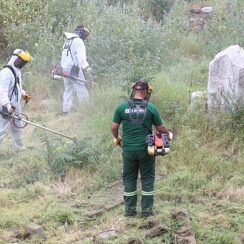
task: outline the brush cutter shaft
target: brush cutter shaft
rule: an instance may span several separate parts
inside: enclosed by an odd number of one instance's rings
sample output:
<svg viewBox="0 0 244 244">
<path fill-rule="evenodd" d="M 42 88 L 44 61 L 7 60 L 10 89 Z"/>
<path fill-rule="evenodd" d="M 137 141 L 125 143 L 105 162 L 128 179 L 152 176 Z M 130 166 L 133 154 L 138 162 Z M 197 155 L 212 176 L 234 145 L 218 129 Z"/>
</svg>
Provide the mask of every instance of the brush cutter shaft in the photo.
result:
<svg viewBox="0 0 244 244">
<path fill-rule="evenodd" d="M 63 75 L 63 77 L 68 78 L 76 80 L 78 83 L 81 82 L 87 83 L 90 84 L 95 85 L 97 84 L 91 81 L 89 81 L 83 80 L 78 78 L 65 75 Z M 62 77 L 61 75 L 52 75 L 53 79 L 58 80 L 60 80 Z"/>
<path fill-rule="evenodd" d="M 84 80 L 77 77 L 74 77 L 69 75 L 64 72 L 62 67 L 59 65 L 56 66 L 56 67 L 52 69 L 51 76 L 52 74 L 53 79 L 57 79 L 58 80 L 62 78 L 60 77 L 63 77 L 73 79 L 77 81 L 78 83 L 79 81 L 82 82 L 90 84 L 95 85 L 97 84 L 91 81 Z"/>
<path fill-rule="evenodd" d="M 26 123 L 34 126 L 45 130 L 50 132 L 61 136 L 71 140 L 74 141 L 77 139 L 70 137 L 58 132 L 43 126 L 32 122 L 21 118 L 18 120 L 20 120 Z"/>
<path fill-rule="evenodd" d="M 69 78 L 74 79 L 78 81 L 88 83 L 93 83 L 91 82 L 77 78 L 78 77 L 75 77 L 64 75 L 65 78 Z"/>
<path fill-rule="evenodd" d="M 48 128 L 43 126 L 30 121 L 22 118 L 23 117 L 12 115 L 13 114 L 8 114 L 4 113 L 1 111 L 0 110 L 0 114 L 4 114 L 4 115 L 16 120 L 19 120 L 25 122 L 27 124 L 29 124 L 42 129 L 50 132 L 54 134 L 56 134 L 60 136 L 64 137 L 73 141 L 76 141 L 76 139 L 65 135 L 63 134 Z"/>
</svg>

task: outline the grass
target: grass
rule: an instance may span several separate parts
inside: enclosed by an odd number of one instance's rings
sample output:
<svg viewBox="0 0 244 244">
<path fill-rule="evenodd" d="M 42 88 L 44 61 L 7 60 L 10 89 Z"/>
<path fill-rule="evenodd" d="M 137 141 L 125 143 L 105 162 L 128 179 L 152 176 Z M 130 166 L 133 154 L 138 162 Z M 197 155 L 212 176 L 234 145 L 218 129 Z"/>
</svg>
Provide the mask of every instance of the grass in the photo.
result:
<svg viewBox="0 0 244 244">
<path fill-rule="evenodd" d="M 243 188 L 243 149 L 241 139 L 241 132 L 233 132 L 231 126 L 231 117 L 217 113 L 214 120 L 206 114 L 198 111 L 187 110 L 190 85 L 186 83 L 173 83 L 167 72 L 158 75 L 153 82 L 154 91 L 152 99 L 160 108 L 167 123 L 177 131 L 177 136 L 172 146 L 172 153 L 162 158 L 157 158 L 158 170 L 163 172 L 164 177 L 156 185 L 156 199 L 155 206 L 157 214 L 154 218 L 162 224 L 166 224 L 170 230 L 166 235 L 149 240 L 145 239 L 143 231 L 138 228 L 143 222 L 139 218 L 131 222 L 123 218 L 123 206 L 106 213 L 95 220 L 88 222 L 85 217 L 88 210 L 87 201 L 99 204 L 96 199 L 90 200 L 99 188 L 103 189 L 108 184 L 121 177 L 121 151 L 117 148 L 113 148 L 112 139 L 110 132 L 110 123 L 115 106 L 120 102 L 123 96 L 127 96 L 127 91 L 121 91 L 116 86 L 105 87 L 101 90 L 93 90 L 90 101 L 80 106 L 69 117 L 62 117 L 58 114 L 56 109 L 60 100 L 51 100 L 52 106 L 43 107 L 41 114 L 33 109 L 39 100 L 34 98 L 27 108 L 32 120 L 51 128 L 55 128 L 62 133 L 79 138 L 86 138 L 88 144 L 92 145 L 99 154 L 99 160 L 81 169 L 71 167 L 64 177 L 52 173 L 47 155 L 49 147 L 43 140 L 43 131 L 29 126 L 25 131 L 25 140 L 27 151 L 14 156 L 9 148 L 10 144 L 10 138 L 6 138 L 1 153 L 1 174 L 0 183 L 2 190 L 0 196 L 1 215 L 0 230 L 1 237 L 3 242 L 10 240 L 12 234 L 11 227 L 16 225 L 19 229 L 24 223 L 35 222 L 43 227 L 47 243 L 60 243 L 61 239 L 65 243 L 82 240 L 89 243 L 92 237 L 106 230 L 114 228 L 120 235 L 107 239 L 105 243 L 122 243 L 137 238 L 147 243 L 155 243 L 159 242 L 170 243 L 173 231 L 178 227 L 170 217 L 171 208 L 184 208 L 188 209 L 195 234 L 198 243 L 234 243 L 243 231 L 243 205 L 244 201 Z M 52 145 L 66 145 L 73 143 L 49 133 L 45 134 Z M 24 240 L 23 243 L 34 243 L 40 241 L 37 236 L 30 240 Z M 234 140 L 230 139 L 230 133 L 235 133 Z M 73 207 L 75 203 L 79 204 L 80 208 Z"/>
<path fill-rule="evenodd" d="M 1 215 L 0 232 L 4 242 L 10 239 L 12 226 L 21 227 L 24 223 L 33 222 L 41 225 L 44 229 L 47 243 L 59 243 L 62 239 L 66 242 L 78 240 L 90 241 L 92 236 L 109 229 L 115 229 L 120 235 L 107 239 L 105 243 L 120 243 L 127 242 L 136 237 L 148 243 L 155 243 L 159 242 L 170 243 L 172 235 L 168 234 L 149 240 L 145 240 L 144 233 L 139 228 L 143 220 L 137 219 L 130 223 L 122 217 L 123 213 L 123 206 L 109 212 L 88 223 L 85 217 L 89 207 L 86 203 L 97 191 L 116 179 L 120 179 L 121 171 L 121 160 L 120 149 L 114 148 L 110 139 L 110 123 L 116 102 L 112 103 L 111 99 L 119 103 L 121 95 L 127 95 L 126 92 L 120 91 L 116 88 L 111 87 L 101 92 L 95 90 L 91 98 L 91 102 L 80 106 L 78 111 L 67 117 L 61 117 L 53 113 L 53 107 L 46 109 L 41 122 L 51 128 L 58 128 L 63 133 L 75 135 L 79 138 L 87 137 L 87 142 L 92 144 L 99 153 L 99 160 L 81 169 L 70 167 L 64 178 L 53 174 L 47 160 L 47 146 L 43 144 L 38 135 L 42 131 L 29 127 L 25 132 L 26 152 L 13 156 L 9 148 L 10 138 L 6 138 L 1 155 L 1 186 L 3 190 L 0 195 Z M 170 126 L 173 122 L 178 132 L 177 139 L 173 142 L 171 154 L 162 158 L 157 158 L 158 171 L 164 172 L 164 177 L 156 185 L 156 199 L 155 206 L 157 214 L 155 219 L 168 226 L 172 234 L 178 225 L 172 221 L 169 214 L 172 208 L 185 208 L 189 210 L 192 224 L 198 243 L 234 243 L 243 230 L 243 205 L 244 201 L 243 180 L 243 148 L 235 141 L 229 141 L 230 128 L 226 125 L 226 131 L 221 130 L 225 123 L 221 114 L 213 121 L 208 115 L 193 111 L 188 111 L 184 108 L 188 103 L 186 95 L 188 87 L 184 84 L 180 87 L 168 81 L 165 76 L 159 75 L 154 82 L 155 92 L 152 98 L 156 100 L 164 95 L 160 105 L 162 109 L 165 105 L 165 101 L 181 101 L 181 109 L 175 106 L 167 114 Z M 38 121 L 40 115 L 33 110 L 32 115 L 34 121 Z M 47 134 L 50 142 L 55 144 L 57 137 Z M 39 241 L 38 236 L 30 241 L 25 239 L 24 243 Z M 81 208 L 74 207 L 74 202 L 81 204 Z M 61 140 L 62 145 L 70 144 L 65 140 Z M 79 119 L 79 125 L 74 124 Z M 79 229 L 84 228 L 85 232 Z"/>
</svg>

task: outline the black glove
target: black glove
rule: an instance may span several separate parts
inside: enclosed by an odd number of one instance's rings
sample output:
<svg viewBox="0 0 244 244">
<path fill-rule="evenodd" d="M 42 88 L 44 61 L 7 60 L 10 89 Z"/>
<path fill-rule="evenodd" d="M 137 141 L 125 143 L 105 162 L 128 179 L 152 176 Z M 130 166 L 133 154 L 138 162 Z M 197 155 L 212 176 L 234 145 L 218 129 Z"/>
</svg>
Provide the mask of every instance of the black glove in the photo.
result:
<svg viewBox="0 0 244 244">
<path fill-rule="evenodd" d="M 3 118 L 5 119 L 9 119 L 11 118 L 11 114 L 15 111 L 15 107 L 9 103 L 10 104 L 4 105 L 2 107 L 2 111 L 0 113 L 1 113 Z"/>
</svg>

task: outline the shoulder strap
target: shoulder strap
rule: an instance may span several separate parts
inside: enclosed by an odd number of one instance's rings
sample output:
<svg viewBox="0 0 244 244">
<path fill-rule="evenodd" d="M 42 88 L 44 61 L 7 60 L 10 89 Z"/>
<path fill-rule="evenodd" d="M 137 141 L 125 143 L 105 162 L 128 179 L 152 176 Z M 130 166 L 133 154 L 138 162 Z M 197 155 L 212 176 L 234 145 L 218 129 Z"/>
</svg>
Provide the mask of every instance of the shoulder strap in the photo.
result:
<svg viewBox="0 0 244 244">
<path fill-rule="evenodd" d="M 141 104 L 136 104 L 134 100 L 132 99 L 128 101 L 129 105 L 129 118 L 128 122 L 132 124 L 142 125 L 144 127 L 148 134 L 151 134 L 151 130 L 146 126 L 144 122 L 147 112 L 147 108 L 148 102 L 145 100 L 143 100 Z M 143 114 L 141 118 L 138 118 L 138 116 L 141 112 L 141 115 L 143 111 Z"/>
<path fill-rule="evenodd" d="M 146 111 L 145 114 L 142 125 L 144 127 L 147 132 L 147 134 L 151 134 L 152 132 L 152 130 L 146 126 L 146 123 L 145 125 L 144 120 L 146 116 L 147 111 L 148 111 L 147 107 L 148 105 L 148 101 L 147 100 L 143 100 L 142 102 L 142 106 L 145 106 Z"/>
<path fill-rule="evenodd" d="M 6 65 L 2 68 L 7 68 L 11 70 L 12 74 L 14 75 L 15 81 L 13 89 L 10 97 L 10 102 L 11 100 L 14 92 L 17 96 L 17 102 L 18 100 L 18 93 L 17 84 L 19 84 L 19 78 L 17 76 L 15 71 L 12 66 L 8 65 Z"/>
<path fill-rule="evenodd" d="M 66 39 L 66 41 L 63 48 L 64 50 L 67 49 L 67 57 L 69 52 L 70 52 L 71 57 L 73 62 L 74 62 L 73 57 L 71 51 L 71 47 L 72 43 L 75 38 L 79 38 L 77 37 L 74 37 Z"/>
<path fill-rule="evenodd" d="M 16 81 L 17 78 L 16 73 L 11 65 L 6 65 L 2 67 L 5 68 L 9 68 L 13 74 L 15 78 Z"/>
</svg>

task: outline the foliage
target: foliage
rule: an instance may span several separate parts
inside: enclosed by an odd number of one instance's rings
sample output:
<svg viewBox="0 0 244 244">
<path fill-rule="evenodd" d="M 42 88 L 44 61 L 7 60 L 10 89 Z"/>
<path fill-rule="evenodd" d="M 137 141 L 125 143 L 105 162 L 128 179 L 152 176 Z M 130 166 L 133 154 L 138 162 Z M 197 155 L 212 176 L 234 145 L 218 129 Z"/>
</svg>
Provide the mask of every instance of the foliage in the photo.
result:
<svg viewBox="0 0 244 244">
<path fill-rule="evenodd" d="M 82 140 L 77 141 L 72 144 L 60 144 L 55 146 L 55 149 L 53 153 L 53 161 L 49 162 L 50 166 L 54 173 L 62 175 L 66 173 L 68 169 L 72 166 L 74 167 L 81 168 L 90 164 L 94 164 L 98 161 L 99 157 L 99 153 L 94 148 L 88 141 L 84 139 L 84 140 L 80 141 Z"/>
<path fill-rule="evenodd" d="M 140 1 L 133 1 L 136 2 L 136 6 L 139 7 L 140 13 L 143 19 L 147 19 L 152 18 L 158 21 L 162 21 L 164 17 L 164 14 L 170 11 L 171 8 L 175 1 L 176 0 L 144 0 Z M 123 8 L 126 8 L 124 7 L 130 5 L 134 2 L 131 0 L 107 0 L 108 4 L 111 5 L 118 5 Z"/>
<path fill-rule="evenodd" d="M 206 30 L 203 34 L 203 38 L 208 46 L 208 50 L 212 56 L 223 49 L 231 45 L 237 45 L 244 46 L 244 31 L 242 27 L 244 23 L 243 16 L 243 3 L 239 2 L 237 1 L 215 1 L 214 7 L 216 10 L 212 16 L 211 15 L 211 20 L 208 24 Z"/>
<path fill-rule="evenodd" d="M 99 16 L 93 25 L 94 33 L 95 38 L 91 38 L 88 44 L 88 50 L 92 65 L 95 71 L 95 75 L 99 74 L 99 80 L 103 80 L 106 79 L 106 83 L 111 82 L 125 86 L 133 82 L 139 78 L 151 78 L 155 71 L 160 69 L 162 60 L 162 57 L 158 55 L 161 51 L 162 34 L 161 27 L 156 25 L 151 21 L 146 22 L 142 20 L 135 18 L 137 10 L 136 8 L 127 7 L 126 11 L 126 15 L 118 8 L 104 8 L 102 12 L 98 12 Z"/>
<path fill-rule="evenodd" d="M 74 215 L 70 209 L 63 207 L 62 207 L 58 204 L 54 202 L 53 202 L 47 207 L 46 211 L 44 211 L 42 216 L 40 219 L 40 224 L 42 224 L 50 222 L 54 222 L 58 224 L 68 224 L 68 225 L 73 223 L 75 218 Z"/>
<path fill-rule="evenodd" d="M 39 156 L 40 155 L 35 155 L 35 157 L 30 153 L 26 153 L 24 156 L 23 154 L 17 155 L 13 155 L 13 157 L 8 158 L 5 162 L 5 164 L 2 164 L 1 170 L 1 174 L 5 175 L 5 177 L 1 177 L 0 184 L 10 188 L 17 188 L 24 187 L 29 184 L 33 184 L 41 179 L 46 179 L 44 178 L 48 177 L 48 172 L 47 174 L 48 169 Z M 9 152 L 8 155 L 10 154 Z"/>
<path fill-rule="evenodd" d="M 167 73 L 162 73 L 157 76 L 152 84 L 153 90 L 154 90 L 151 97 L 151 101 L 155 103 L 159 108 L 162 113 L 162 118 L 164 119 L 168 126 L 175 126 L 186 112 L 186 108 L 189 102 L 189 89 L 184 83 L 176 82 L 171 82 L 168 76 L 170 76 L 171 72 Z"/>
<path fill-rule="evenodd" d="M 62 44 L 64 40 L 62 36 L 62 31 L 73 31 L 74 27 L 82 22 L 91 29 L 91 36 L 87 44 L 88 58 L 95 72 L 94 76 L 96 80 L 116 83 L 124 86 L 134 81 L 139 78 L 145 78 L 150 79 L 156 71 L 160 69 L 165 58 L 164 54 L 164 39 L 163 28 L 150 20 L 144 21 L 138 18 L 138 8 L 136 4 L 126 6 L 122 11 L 120 7 L 107 7 L 100 2 L 92 1 L 84 1 L 80 2 L 70 1 L 69 2 L 53 0 L 47 3 L 43 2 L 39 9 L 39 13 L 32 12 L 37 3 L 29 0 L 30 3 L 21 2 L 10 10 L 5 13 L 9 16 L 13 16 L 20 11 L 21 14 L 18 24 L 17 35 L 14 24 L 9 24 L 12 21 L 6 17 L 6 26 L 8 26 L 8 35 L 7 39 L 11 41 L 8 48 L 8 53 L 16 46 L 29 49 L 35 58 L 30 66 L 31 71 L 36 67 L 43 72 L 50 72 L 51 66 L 60 61 L 60 56 Z M 30 22 L 26 22 L 24 11 L 20 10 L 26 9 L 25 14 L 29 13 L 32 17 Z M 60 11 L 63 9 L 67 9 L 67 11 Z"/>
<path fill-rule="evenodd" d="M 139 5 L 144 15 L 143 17 L 145 18 L 149 18 L 151 17 L 156 20 L 159 21 L 163 21 L 164 19 L 164 15 L 168 13 L 171 9 L 172 6 L 175 2 L 175 0 L 142 0 L 144 1 L 139 1 Z"/>
<path fill-rule="evenodd" d="M 25 1 L 19 0 L 17 1 L 7 1 L 9 2 L 3 1 L 1 3 L 1 8 L 6 11 L 2 12 L 3 26 L 4 33 L 10 47 L 11 48 L 18 46 L 24 49 L 28 49 L 33 46 L 35 42 L 37 42 L 39 35 L 38 35 L 43 28 L 42 24 L 45 23 L 40 19 L 40 15 L 44 7 L 47 3 L 47 1 L 43 1 L 39 3 L 35 2 L 37 1 L 29 0 Z M 26 38 L 29 38 L 28 43 L 26 42 Z"/>
<path fill-rule="evenodd" d="M 10 214 L 11 215 L 6 214 L 2 212 L 0 214 L 1 219 L 0 217 L 0 227 L 3 228 L 9 228 L 13 226 L 18 226 L 24 222 L 22 221 L 26 219 L 22 217 L 24 216 L 18 216 L 14 215 L 14 216 Z"/>
</svg>

